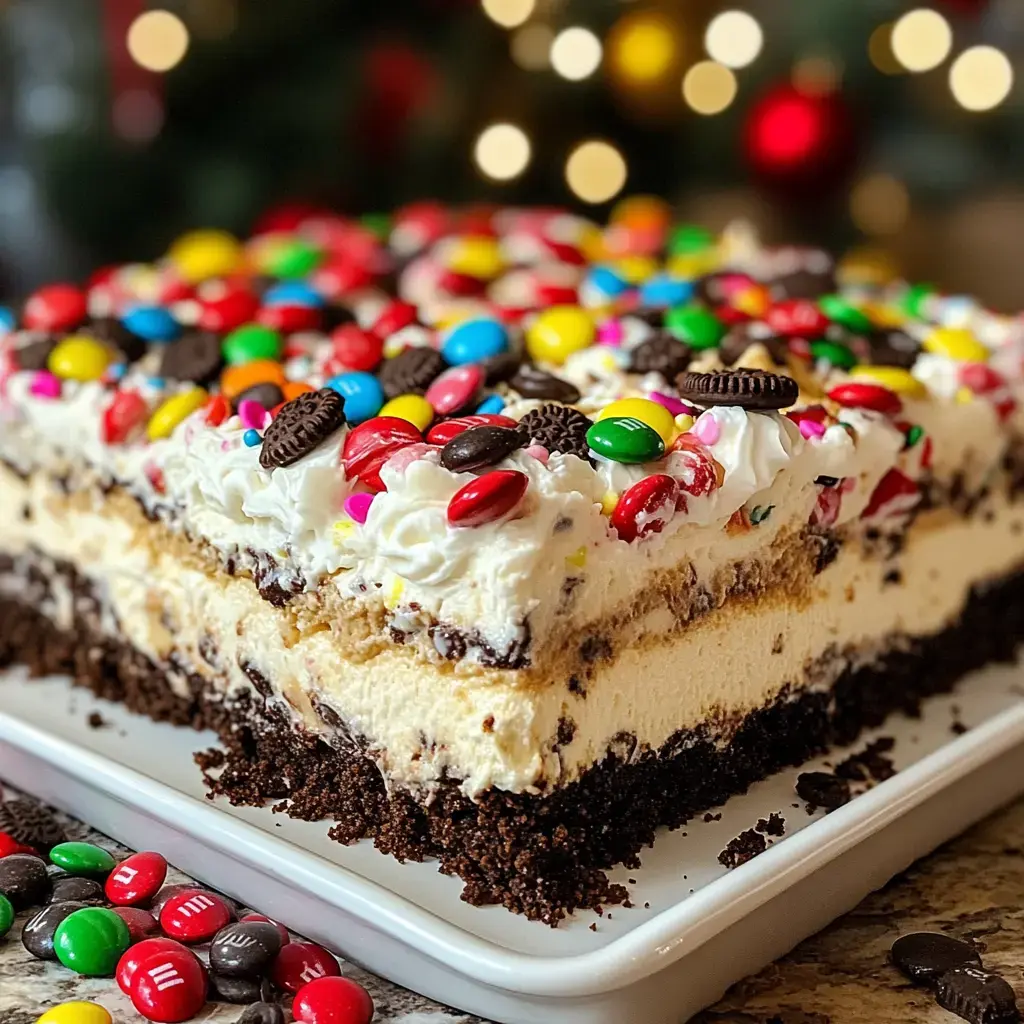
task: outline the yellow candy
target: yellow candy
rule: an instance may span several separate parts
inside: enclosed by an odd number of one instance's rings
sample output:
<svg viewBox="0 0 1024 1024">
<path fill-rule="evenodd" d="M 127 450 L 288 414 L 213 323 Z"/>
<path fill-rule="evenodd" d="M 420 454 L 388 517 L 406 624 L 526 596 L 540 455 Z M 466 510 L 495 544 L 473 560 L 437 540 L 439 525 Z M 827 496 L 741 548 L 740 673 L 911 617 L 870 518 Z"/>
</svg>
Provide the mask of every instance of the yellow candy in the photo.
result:
<svg viewBox="0 0 1024 1024">
<path fill-rule="evenodd" d="M 658 265 L 656 261 L 649 257 L 638 255 L 627 255 L 614 260 L 610 265 L 629 283 L 635 285 L 644 281 L 658 271 Z"/>
<path fill-rule="evenodd" d="M 565 561 L 574 567 L 581 568 L 585 566 L 587 558 L 587 550 L 586 546 L 580 546 L 575 552 L 570 555 L 566 556 Z"/>
<path fill-rule="evenodd" d="M 667 260 L 665 268 L 669 275 L 686 278 L 698 277 L 715 269 L 719 261 L 718 255 L 712 248 L 707 251 L 699 253 L 684 253 L 673 256 Z"/>
<path fill-rule="evenodd" d="M 339 520 L 333 524 L 333 531 L 337 540 L 343 541 L 354 533 L 355 529 L 355 523 L 351 520 Z"/>
<path fill-rule="evenodd" d="M 595 324 L 591 313 L 577 306 L 553 306 L 539 314 L 526 331 L 526 347 L 533 360 L 561 365 L 571 354 L 592 345 L 595 335 Z"/>
<path fill-rule="evenodd" d="M 93 1002 L 79 1001 L 70 1001 L 52 1007 L 37 1018 L 36 1024 L 112 1024 L 112 1018 L 109 1012 L 102 1006 Z"/>
<path fill-rule="evenodd" d="M 61 341 L 50 353 L 47 363 L 49 370 L 56 376 L 63 379 L 79 381 L 92 381 L 101 378 L 112 361 L 112 354 L 103 344 L 93 338 L 85 336 L 70 336 Z"/>
<path fill-rule="evenodd" d="M 907 322 L 907 316 L 898 307 L 881 304 L 867 304 L 862 308 L 874 324 L 880 327 L 886 327 L 897 328 Z"/>
<path fill-rule="evenodd" d="M 851 369 L 850 374 L 855 377 L 870 380 L 898 394 L 914 398 L 926 398 L 928 393 L 924 385 L 905 369 L 887 366 L 859 365 Z"/>
<path fill-rule="evenodd" d="M 684 433 L 690 430 L 695 422 L 695 418 L 689 414 L 681 413 L 674 418 L 674 423 L 677 433 Z"/>
<path fill-rule="evenodd" d="M 955 394 L 955 401 L 959 404 L 968 404 L 974 401 L 976 396 L 968 387 L 959 387 Z"/>
<path fill-rule="evenodd" d="M 767 290 L 759 285 L 743 289 L 732 301 L 735 308 L 753 317 L 758 317 L 766 311 L 771 303 Z"/>
<path fill-rule="evenodd" d="M 243 247 L 230 233 L 213 229 L 201 229 L 184 234 L 173 243 L 168 254 L 169 260 L 187 282 L 197 283 L 210 278 L 228 275 L 239 269 L 244 261 Z"/>
<path fill-rule="evenodd" d="M 606 516 L 611 516 L 618 504 L 619 496 L 617 493 L 609 491 L 604 494 L 601 500 L 601 512 Z"/>
<path fill-rule="evenodd" d="M 434 410 L 428 401 L 421 396 L 413 394 L 407 394 L 395 397 L 386 403 L 380 410 L 378 415 L 394 417 L 410 422 L 422 431 L 428 427 L 434 418 Z"/>
<path fill-rule="evenodd" d="M 675 431 L 675 419 L 668 409 L 654 401 L 644 398 L 626 398 L 612 402 L 598 413 L 597 419 L 602 420 L 611 417 L 632 417 L 641 421 L 657 432 L 666 444 L 670 443 Z"/>
<path fill-rule="evenodd" d="M 937 328 L 923 340 L 922 345 L 925 351 L 946 356 L 958 361 L 971 362 L 986 362 L 989 358 L 990 352 L 981 342 L 977 341 L 972 332 L 966 329 L 956 328 Z"/>
<path fill-rule="evenodd" d="M 447 261 L 448 268 L 452 271 L 480 279 L 490 280 L 499 275 L 504 268 L 504 263 L 498 243 L 496 239 L 485 237 L 468 236 L 459 239 L 454 243 Z"/>
<path fill-rule="evenodd" d="M 598 263 L 604 261 L 609 255 L 602 231 L 595 225 L 588 223 L 581 227 L 579 235 L 574 241 L 578 248 L 589 263 Z"/>
<path fill-rule="evenodd" d="M 196 387 L 166 399 L 155 411 L 149 421 L 147 428 L 147 434 L 150 440 L 156 440 L 170 436 L 174 429 L 190 415 L 205 404 L 208 395 L 204 389 Z"/>
<path fill-rule="evenodd" d="M 405 582 L 401 577 L 395 576 L 384 598 L 384 604 L 389 610 L 393 610 L 398 604 L 401 598 L 405 588 Z"/>
</svg>

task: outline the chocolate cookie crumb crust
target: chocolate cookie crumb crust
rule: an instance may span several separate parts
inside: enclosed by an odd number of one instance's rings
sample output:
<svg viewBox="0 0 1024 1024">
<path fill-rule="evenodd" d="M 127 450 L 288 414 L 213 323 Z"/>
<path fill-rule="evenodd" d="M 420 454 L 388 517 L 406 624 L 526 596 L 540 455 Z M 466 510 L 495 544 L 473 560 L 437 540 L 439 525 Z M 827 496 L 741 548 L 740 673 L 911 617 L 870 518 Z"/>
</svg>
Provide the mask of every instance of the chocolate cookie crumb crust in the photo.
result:
<svg viewBox="0 0 1024 1024">
<path fill-rule="evenodd" d="M 878 726 L 894 709 L 914 714 L 926 696 L 949 691 L 963 674 L 989 663 L 1011 661 L 1024 635 L 1024 572 L 974 590 L 958 622 L 937 635 L 906 640 L 870 665 L 845 671 L 828 690 L 788 692 L 729 727 L 729 742 L 719 743 L 723 727 L 708 724 L 676 734 L 660 751 L 638 752 L 628 736 L 580 779 L 545 796 L 490 790 L 473 803 L 452 779 L 441 783 L 429 803 L 400 788 L 389 792 L 358 737 L 338 738 L 335 748 L 307 734 L 295 732 L 278 709 L 248 694 L 229 704 L 211 697 L 185 666 L 155 664 L 139 652 L 100 633 L 94 621 L 99 602 L 89 583 L 67 564 L 56 568 L 77 596 L 71 628 L 59 629 L 33 602 L 48 582 L 40 570 L 22 589 L 24 600 L 8 587 L 0 595 L 0 666 L 23 662 L 34 675 L 68 673 L 81 686 L 157 720 L 216 730 L 224 749 L 196 758 L 208 774 L 212 794 L 242 805 L 279 801 L 279 809 L 304 820 L 332 820 L 331 835 L 343 844 L 370 837 L 379 849 L 401 860 L 437 859 L 441 870 L 465 881 L 463 898 L 474 905 L 497 904 L 553 925 L 573 911 L 624 902 L 627 890 L 611 883 L 605 872 L 619 863 L 634 868 L 659 827 L 677 828 L 779 769 L 798 765 L 833 745 L 851 743 L 864 728 Z M 168 674 L 188 680 L 189 697 L 173 693 Z"/>
</svg>

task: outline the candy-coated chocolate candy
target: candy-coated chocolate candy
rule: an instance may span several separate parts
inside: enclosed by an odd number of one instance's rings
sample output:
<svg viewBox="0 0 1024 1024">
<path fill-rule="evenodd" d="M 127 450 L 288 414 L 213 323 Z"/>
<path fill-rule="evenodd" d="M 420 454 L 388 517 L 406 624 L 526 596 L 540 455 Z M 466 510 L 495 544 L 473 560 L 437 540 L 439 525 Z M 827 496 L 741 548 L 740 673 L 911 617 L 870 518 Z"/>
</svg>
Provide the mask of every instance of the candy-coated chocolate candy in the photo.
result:
<svg viewBox="0 0 1024 1024">
<path fill-rule="evenodd" d="M 256 979 L 240 978 L 211 974 L 210 979 L 210 988 L 219 1000 L 240 1005 L 273 999 L 275 994 L 273 983 L 267 978 Z"/>
<path fill-rule="evenodd" d="M 99 907 L 87 907 L 75 911 L 59 924 L 54 935 L 54 949 L 60 962 L 77 973 L 92 976 L 108 976 L 113 975 L 121 956 L 131 943 L 130 932 L 124 921 L 110 909 Z"/>
<path fill-rule="evenodd" d="M 222 394 L 211 396 L 205 407 L 204 421 L 207 426 L 219 426 L 230 416 L 232 412 L 231 404 Z"/>
<path fill-rule="evenodd" d="M 245 288 L 231 289 L 216 297 L 202 302 L 196 326 L 201 330 L 219 333 L 226 333 L 253 321 L 259 308 L 259 299 Z"/>
<path fill-rule="evenodd" d="M 77 901 L 84 904 L 101 905 L 106 903 L 102 884 L 96 879 L 70 875 L 62 875 L 54 878 L 51 902 Z"/>
<path fill-rule="evenodd" d="M 867 506 L 861 514 L 862 518 L 894 518 L 910 512 L 920 501 L 921 494 L 918 484 L 898 469 L 894 468 L 888 471 L 878 484 L 872 494 Z"/>
<path fill-rule="evenodd" d="M 167 343 L 178 337 L 181 332 L 181 326 L 167 308 L 160 306 L 136 306 L 125 313 L 121 320 L 122 325 L 136 335 L 150 342 Z"/>
<path fill-rule="evenodd" d="M 266 916 L 258 913 L 250 913 L 241 917 L 240 921 L 245 922 L 254 921 L 270 923 L 274 925 L 280 935 L 282 947 L 290 943 L 291 939 L 288 929 L 282 924 L 273 920 Z"/>
<path fill-rule="evenodd" d="M 659 459 L 665 451 L 665 444 L 658 432 L 643 422 L 632 417 L 610 417 L 595 423 L 588 429 L 586 437 L 589 447 L 598 454 L 613 461 L 624 463 L 643 463 Z"/>
<path fill-rule="evenodd" d="M 257 323 L 286 335 L 304 331 L 310 331 L 319 328 L 323 315 L 318 307 L 305 305 L 289 304 L 283 305 L 263 306 L 256 315 Z"/>
<path fill-rule="evenodd" d="M 58 399 L 62 393 L 62 384 L 60 378 L 45 370 L 36 373 L 30 386 L 30 393 L 37 397 L 47 399 Z"/>
<path fill-rule="evenodd" d="M 703 252 L 712 247 L 715 243 L 714 235 L 706 228 L 702 226 L 689 224 L 681 224 L 671 229 L 668 242 L 668 252 L 672 255 L 690 255 Z"/>
<path fill-rule="evenodd" d="M 822 340 L 810 342 L 810 355 L 816 361 L 822 361 L 832 366 L 848 370 L 857 364 L 857 359 L 853 352 L 843 344 Z"/>
<path fill-rule="evenodd" d="M 158 1024 L 177 1024 L 195 1016 L 206 1003 L 207 979 L 205 970 L 196 958 L 187 950 L 167 950 L 153 953 L 139 962 L 133 973 L 128 994 L 134 1007 L 142 1016 Z"/>
<path fill-rule="evenodd" d="M 493 415 L 500 414 L 505 405 L 504 399 L 500 395 L 494 394 L 484 399 L 476 409 L 474 414 L 481 415 Z"/>
<path fill-rule="evenodd" d="M 380 338 L 384 339 L 408 326 L 417 322 L 417 308 L 413 304 L 396 300 L 388 303 L 371 326 L 371 331 Z"/>
<path fill-rule="evenodd" d="M 445 445 L 454 437 L 471 427 L 487 425 L 513 428 L 517 426 L 517 421 L 509 417 L 497 414 L 476 413 L 471 415 L 446 419 L 435 424 L 427 434 L 428 442 L 435 445 Z"/>
<path fill-rule="evenodd" d="M 214 974 L 233 977 L 259 978 L 267 971 L 282 947 L 281 937 L 274 923 L 255 921 L 240 921 L 226 925 L 213 937 L 210 947 L 210 969 Z"/>
<path fill-rule="evenodd" d="M 586 277 L 586 287 L 598 293 L 597 297 L 605 300 L 616 297 L 629 290 L 629 282 L 612 267 L 604 265 L 599 265 L 592 268 Z"/>
<path fill-rule="evenodd" d="M 296 993 L 305 985 L 319 978 L 335 976 L 340 976 L 340 968 L 336 959 L 331 953 L 312 942 L 289 943 L 283 947 L 274 962 L 271 971 L 271 978 L 276 986 L 290 993 Z"/>
<path fill-rule="evenodd" d="M 976 339 L 971 331 L 966 329 L 945 327 L 937 328 L 925 337 L 921 345 L 925 351 L 942 355 L 961 362 L 983 363 L 989 359 L 990 351 L 986 346 Z"/>
<path fill-rule="evenodd" d="M 61 922 L 76 911 L 84 908 L 86 904 L 75 901 L 52 902 L 40 910 L 25 923 L 21 935 L 22 944 L 34 958 L 44 960 L 57 960 L 54 948 L 55 933 Z"/>
<path fill-rule="evenodd" d="M 591 345 L 595 339 L 596 329 L 592 314 L 579 306 L 561 305 L 548 308 L 539 313 L 526 330 L 525 342 L 528 353 L 533 360 L 561 365 L 570 355 Z"/>
<path fill-rule="evenodd" d="M 193 952 L 176 940 L 161 936 L 145 939 L 129 948 L 121 957 L 117 965 L 115 978 L 119 987 L 126 995 L 130 993 L 132 980 L 139 965 L 150 957 L 160 953 L 175 952 L 184 952 L 194 957 Z"/>
<path fill-rule="evenodd" d="M 284 1013 L 280 1006 L 275 1003 L 265 1002 L 257 1002 L 249 1005 L 238 1020 L 238 1024 L 285 1024 L 285 1018 Z"/>
<path fill-rule="evenodd" d="M 726 325 L 713 313 L 697 305 L 672 308 L 666 313 L 664 323 L 665 329 L 675 337 L 688 345 L 691 349 L 700 350 L 716 348 L 726 333 Z"/>
<path fill-rule="evenodd" d="M 828 397 L 842 406 L 852 408 L 865 408 L 891 415 L 895 415 L 902 411 L 902 402 L 894 392 L 880 385 L 850 381 L 835 386 L 828 393 Z"/>
<path fill-rule="evenodd" d="M 205 890 L 194 889 L 174 896 L 163 906 L 159 918 L 161 927 L 168 936 L 187 943 L 197 943 L 207 941 L 231 920 L 233 914 L 231 908 L 219 895 Z"/>
<path fill-rule="evenodd" d="M 69 284 L 54 284 L 38 289 L 27 301 L 24 309 L 23 322 L 26 329 L 52 332 L 72 330 L 80 325 L 87 316 L 88 308 L 85 294 L 78 288 Z"/>
<path fill-rule="evenodd" d="M 407 420 L 422 431 L 427 429 L 435 417 L 433 408 L 427 400 L 420 395 L 408 394 L 395 397 L 386 403 L 380 410 L 380 416 L 395 417 Z"/>
<path fill-rule="evenodd" d="M 345 418 L 350 424 L 357 425 L 376 416 L 380 412 L 385 400 L 384 390 L 376 377 L 369 373 L 357 371 L 336 375 L 326 381 L 326 386 L 338 392 L 344 399 Z"/>
<path fill-rule="evenodd" d="M 112 351 L 99 341 L 86 335 L 72 335 L 57 344 L 48 357 L 47 364 L 48 368 L 57 378 L 84 382 L 99 380 L 113 360 Z"/>
<path fill-rule="evenodd" d="M 378 366 L 383 358 L 383 341 L 381 336 L 364 330 L 355 324 L 342 324 L 331 333 L 333 359 L 345 369 L 356 371 L 372 371 Z"/>
<path fill-rule="evenodd" d="M 777 303 L 768 309 L 764 317 L 765 321 L 775 334 L 786 337 L 794 337 L 811 338 L 823 334 L 829 325 L 829 320 L 816 304 L 807 299 L 789 299 Z"/>
<path fill-rule="evenodd" d="M 240 365 L 227 367 L 221 375 L 220 380 L 222 392 L 226 398 L 233 401 L 254 386 L 261 384 L 274 384 L 282 388 L 286 382 L 283 368 L 280 363 L 272 360 L 256 360 Z"/>
<path fill-rule="evenodd" d="M 673 468 L 682 493 L 701 498 L 711 493 L 720 486 L 724 478 L 724 469 L 714 459 L 705 444 L 695 435 L 688 433 L 682 433 L 674 441 L 671 447 L 674 461 L 682 464 L 683 472 L 679 472 L 678 468 Z"/>
<path fill-rule="evenodd" d="M 675 512 L 679 486 L 674 478 L 665 474 L 656 474 L 638 481 L 623 492 L 609 522 L 622 540 L 629 542 L 660 531 L 672 517 Z"/>
<path fill-rule="evenodd" d="M 474 404 L 484 383 L 485 372 L 478 364 L 468 364 L 449 369 L 438 376 L 427 389 L 424 396 L 439 416 L 451 415 Z"/>
<path fill-rule="evenodd" d="M 106 896 L 114 905 L 131 906 L 148 901 L 159 891 L 166 877 L 167 869 L 167 862 L 161 854 L 154 852 L 140 852 L 131 855 L 116 867 L 106 880 L 105 889 Z"/>
<path fill-rule="evenodd" d="M 686 304 L 694 297 L 695 286 L 692 280 L 668 274 L 656 274 L 640 284 L 639 302 L 641 307 L 656 308 L 664 308 Z"/>
<path fill-rule="evenodd" d="M 82 842 L 66 842 L 55 846 L 50 850 L 50 858 L 53 863 L 70 874 L 93 875 L 101 874 L 105 875 L 112 870 L 116 862 L 110 853 L 93 844 Z"/>
<path fill-rule="evenodd" d="M 137 907 L 114 906 L 113 910 L 128 926 L 132 943 L 139 942 L 158 933 L 160 927 L 155 917 L 147 911 Z"/>
<path fill-rule="evenodd" d="M 317 268 L 322 260 L 322 251 L 317 247 L 299 238 L 295 238 L 271 247 L 264 265 L 266 271 L 281 278 L 304 278 Z"/>
<path fill-rule="evenodd" d="M 347 254 L 330 256 L 327 262 L 318 268 L 311 277 L 314 288 L 328 299 L 336 300 L 373 282 L 373 271 Z"/>
<path fill-rule="evenodd" d="M 485 425 L 472 427 L 458 434 L 441 449 L 440 464 L 453 472 L 471 471 L 496 464 L 524 445 L 524 437 L 517 428 Z M 541 457 L 546 458 L 546 449 L 541 449 L 545 454 Z"/>
<path fill-rule="evenodd" d="M 831 321 L 842 325 L 855 333 L 866 333 L 872 330 L 873 325 L 869 317 L 863 311 L 841 295 L 835 294 L 822 295 L 817 301 L 820 310 Z"/>
<path fill-rule="evenodd" d="M 147 428 L 147 435 L 151 441 L 169 437 L 176 427 L 197 410 L 203 407 L 207 399 L 207 392 L 201 388 L 191 388 L 165 400 L 154 412 L 149 421 Z"/>
<path fill-rule="evenodd" d="M 441 352 L 446 361 L 453 366 L 482 361 L 506 350 L 508 346 L 508 335 L 503 325 L 498 320 L 482 319 L 475 319 L 462 322 L 451 329 L 441 347 Z"/>
<path fill-rule="evenodd" d="M 925 398 L 929 394 L 924 384 L 912 375 L 910 371 L 899 367 L 869 365 L 863 364 L 855 367 L 851 370 L 851 375 L 859 379 L 866 379 L 876 383 L 897 394 L 915 398 Z"/>
<path fill-rule="evenodd" d="M 392 455 L 403 447 L 420 442 L 422 438 L 421 432 L 408 421 L 394 417 L 375 417 L 359 425 L 350 431 L 346 437 L 343 450 L 342 461 L 348 478 L 358 480 L 375 491 L 381 491 L 385 489 L 379 475 L 380 470 Z"/>
<path fill-rule="evenodd" d="M 82 1001 L 68 1001 L 50 1008 L 37 1018 L 35 1024 L 112 1024 L 111 1014 L 102 1006 L 94 1002 Z"/>
<path fill-rule="evenodd" d="M 250 323 L 237 328 L 224 338 L 222 344 L 222 352 L 224 359 L 229 365 L 236 366 L 257 361 L 273 361 L 280 358 L 282 351 L 282 339 L 278 331 L 258 323 Z"/>
<path fill-rule="evenodd" d="M 450 525 L 461 527 L 474 527 L 498 520 L 513 511 L 525 495 L 530 479 L 525 473 L 514 470 L 495 470 L 470 481 L 459 489 L 448 502 L 447 517 Z"/>
<path fill-rule="evenodd" d="M 927 304 L 937 293 L 931 285 L 920 283 L 909 286 L 899 300 L 900 307 L 910 316 L 916 319 L 925 319 L 924 313 Z"/>
<path fill-rule="evenodd" d="M 200 282 L 209 278 L 227 276 L 239 268 L 244 260 L 244 251 L 240 243 L 229 233 L 214 229 L 201 229 L 185 233 L 173 243 L 168 254 L 168 259 L 180 276 L 190 282 Z"/>
<path fill-rule="evenodd" d="M 658 433 L 667 445 L 676 433 L 673 413 L 663 405 L 647 398 L 625 398 L 613 402 L 600 411 L 597 417 L 598 421 L 614 417 L 632 417 L 646 424 Z"/>
<path fill-rule="evenodd" d="M 349 979 L 338 976 L 318 979 L 303 986 L 297 993 L 293 1002 L 292 1011 L 295 1020 L 301 1024 L 369 1024 L 374 1014 L 374 1004 L 368 992 L 360 985 Z"/>
<path fill-rule="evenodd" d="M 104 411 L 101 423 L 101 437 L 106 444 L 120 444 L 127 440 L 135 431 L 143 426 L 149 416 L 149 404 L 137 391 L 115 391 L 110 403 Z"/>
<path fill-rule="evenodd" d="M 0 939 L 10 930 L 13 923 L 15 915 L 14 909 L 9 899 L 0 892 Z"/>
<path fill-rule="evenodd" d="M 38 856 L 24 853 L 14 853 L 0 859 L 0 893 L 6 897 L 17 911 L 43 902 L 52 889 L 45 863 Z"/>
<path fill-rule="evenodd" d="M 263 306 L 294 305 L 302 305 L 321 308 L 325 305 L 325 298 L 315 287 L 304 281 L 294 280 L 280 282 L 270 287 L 262 296 Z"/>
</svg>

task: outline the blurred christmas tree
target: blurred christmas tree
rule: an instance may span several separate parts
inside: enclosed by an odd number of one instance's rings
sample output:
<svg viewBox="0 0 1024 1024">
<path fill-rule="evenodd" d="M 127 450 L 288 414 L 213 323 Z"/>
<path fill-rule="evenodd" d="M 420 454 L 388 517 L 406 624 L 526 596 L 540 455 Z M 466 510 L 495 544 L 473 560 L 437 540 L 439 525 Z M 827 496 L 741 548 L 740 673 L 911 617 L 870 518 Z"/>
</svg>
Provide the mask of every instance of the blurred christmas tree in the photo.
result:
<svg viewBox="0 0 1024 1024">
<path fill-rule="evenodd" d="M 373 5 L 340 0 L 163 0 L 159 7 L 140 0 L 9 0 L 3 7 L 0 118 L 0 256 L 17 286 L 103 260 L 153 256 L 184 226 L 202 222 L 242 230 L 273 201 L 300 200 L 361 212 L 383 209 L 419 196 L 468 201 L 569 203 L 599 214 L 623 192 L 655 192 L 716 227 L 737 213 L 749 216 L 775 236 L 793 235 L 835 245 L 884 242 L 915 273 L 958 279 L 1003 303 L 1024 299 L 1013 265 L 1024 259 L 1024 131 L 1013 75 L 1024 50 L 1024 4 L 1019 0 L 934 0 L 930 9 L 895 0 L 654 0 L 394 0 Z M 963 245 L 979 250 L 965 267 Z"/>
</svg>

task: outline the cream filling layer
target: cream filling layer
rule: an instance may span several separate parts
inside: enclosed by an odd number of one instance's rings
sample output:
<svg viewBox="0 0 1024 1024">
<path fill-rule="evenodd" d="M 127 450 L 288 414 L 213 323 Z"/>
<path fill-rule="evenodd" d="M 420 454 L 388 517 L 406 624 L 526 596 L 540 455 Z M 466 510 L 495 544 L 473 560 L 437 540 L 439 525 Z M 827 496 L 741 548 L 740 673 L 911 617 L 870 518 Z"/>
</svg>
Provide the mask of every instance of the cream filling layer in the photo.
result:
<svg viewBox="0 0 1024 1024">
<path fill-rule="evenodd" d="M 831 650 L 838 656 L 814 672 L 813 686 L 828 686 L 847 664 L 847 654 L 864 663 L 890 647 L 894 634 L 928 635 L 954 622 L 971 588 L 1024 562 L 1024 508 L 995 500 L 991 518 L 954 519 L 941 512 L 923 516 L 910 529 L 897 564 L 903 581 L 886 584 L 883 579 L 894 563 L 864 558 L 855 544 L 847 545 L 805 594 L 773 593 L 757 601 L 733 600 L 679 631 L 669 608 L 656 610 L 612 639 L 616 657 L 598 667 L 582 696 L 559 677 L 524 686 L 525 674 L 447 663 L 431 666 L 397 645 L 369 646 L 364 655 L 343 654 L 331 627 L 298 629 L 293 617 L 261 600 L 251 581 L 185 564 L 174 552 L 162 550 L 157 537 L 102 508 L 67 504 L 40 477 L 24 481 L 0 469 L 0 515 L 8 525 L 0 549 L 14 553 L 33 547 L 52 557 L 71 561 L 95 582 L 104 602 L 103 627 L 159 662 L 175 652 L 214 686 L 237 692 L 254 689 L 253 672 L 273 686 L 272 698 L 309 729 L 330 732 L 312 704 L 318 700 L 339 714 L 353 732 L 367 739 L 389 783 L 429 787 L 447 772 L 471 797 L 490 787 L 522 792 L 571 781 L 607 751 L 621 733 L 635 737 L 638 750 L 661 747 L 674 733 L 710 719 L 731 718 L 764 705 L 789 684 L 806 684 L 808 667 Z M 62 626 L 70 625 L 72 597 L 58 592 L 48 610 Z M 559 747 L 557 736 L 564 719 L 573 724 L 571 742 Z M 170 679 L 185 694 L 185 678 L 169 667 Z"/>
</svg>

